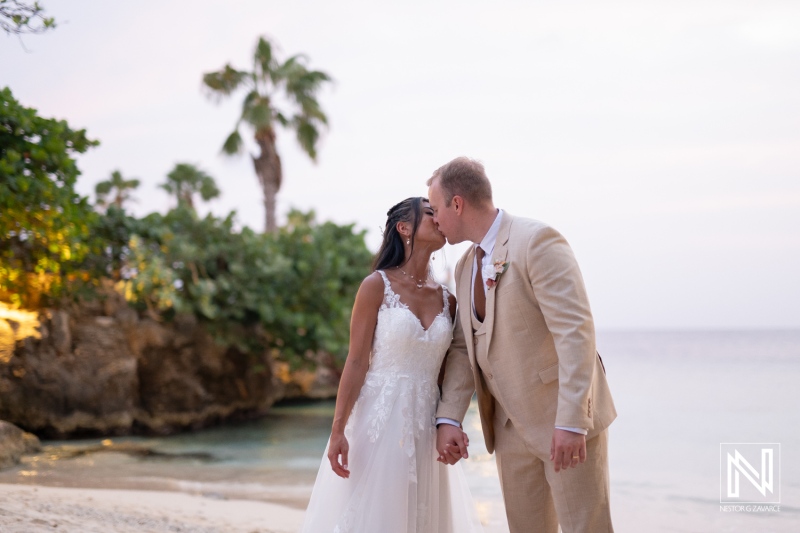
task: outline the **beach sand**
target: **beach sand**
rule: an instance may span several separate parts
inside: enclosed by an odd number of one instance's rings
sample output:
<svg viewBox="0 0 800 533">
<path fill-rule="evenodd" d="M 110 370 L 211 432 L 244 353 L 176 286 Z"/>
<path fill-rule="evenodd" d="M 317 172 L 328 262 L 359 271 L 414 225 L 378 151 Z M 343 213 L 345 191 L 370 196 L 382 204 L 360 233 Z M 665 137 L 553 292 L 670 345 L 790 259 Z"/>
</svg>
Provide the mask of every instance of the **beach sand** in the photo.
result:
<svg viewBox="0 0 800 533">
<path fill-rule="evenodd" d="M 285 533 L 297 531 L 302 523 L 303 511 L 277 504 L 259 501 L 227 500 L 175 492 L 132 490 L 70 488 L 6 484 L 0 484 L 0 533 L 66 532 L 73 533 L 183 532 L 200 533 Z"/>
</svg>

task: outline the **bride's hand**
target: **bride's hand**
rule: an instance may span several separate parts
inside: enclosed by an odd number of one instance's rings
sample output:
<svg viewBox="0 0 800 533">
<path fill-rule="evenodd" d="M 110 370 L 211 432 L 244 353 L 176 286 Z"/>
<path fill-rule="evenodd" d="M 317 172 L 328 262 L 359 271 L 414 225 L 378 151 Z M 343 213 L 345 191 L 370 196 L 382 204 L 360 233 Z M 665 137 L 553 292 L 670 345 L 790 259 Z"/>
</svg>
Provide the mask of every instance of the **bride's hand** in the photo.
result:
<svg viewBox="0 0 800 533">
<path fill-rule="evenodd" d="M 436 447 L 439 454 L 438 461 L 447 464 L 452 465 L 458 462 L 462 458 L 467 458 L 469 441 L 467 435 L 459 427 L 444 423 L 440 423 L 437 429 L 437 442 Z"/>
<path fill-rule="evenodd" d="M 350 473 L 348 467 L 348 460 L 349 444 L 344 434 L 332 434 L 327 455 L 333 470 L 337 475 L 343 478 L 349 478 Z M 338 460 L 341 455 L 341 462 Z"/>
</svg>

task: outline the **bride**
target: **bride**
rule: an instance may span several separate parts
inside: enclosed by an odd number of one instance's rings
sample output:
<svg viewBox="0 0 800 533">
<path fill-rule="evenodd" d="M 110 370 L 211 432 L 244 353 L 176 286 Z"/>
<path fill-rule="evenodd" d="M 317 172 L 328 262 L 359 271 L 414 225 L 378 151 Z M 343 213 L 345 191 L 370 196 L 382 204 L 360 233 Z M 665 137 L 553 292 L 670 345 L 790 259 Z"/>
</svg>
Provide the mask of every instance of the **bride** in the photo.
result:
<svg viewBox="0 0 800 533">
<path fill-rule="evenodd" d="M 341 378 L 330 439 L 325 453 L 330 465 L 323 458 L 301 532 L 306 533 L 474 533 L 482 531 L 460 464 L 448 466 L 438 460 L 434 415 L 439 397 L 440 368 L 451 341 L 456 300 L 445 287 L 435 283 L 428 272 L 431 253 L 443 247 L 445 240 L 433 221 L 433 213 L 427 200 L 417 197 L 404 200 L 389 210 L 382 243 L 374 264 L 375 271 L 362 282 L 352 310 L 349 351 Z"/>
</svg>

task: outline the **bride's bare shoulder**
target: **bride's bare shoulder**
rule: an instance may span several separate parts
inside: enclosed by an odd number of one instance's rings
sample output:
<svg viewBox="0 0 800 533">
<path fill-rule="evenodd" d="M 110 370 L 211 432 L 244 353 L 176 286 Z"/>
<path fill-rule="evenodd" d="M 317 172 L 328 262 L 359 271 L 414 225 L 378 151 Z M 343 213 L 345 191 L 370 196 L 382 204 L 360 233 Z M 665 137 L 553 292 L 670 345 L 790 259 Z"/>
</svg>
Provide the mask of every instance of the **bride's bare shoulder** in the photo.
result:
<svg viewBox="0 0 800 533">
<path fill-rule="evenodd" d="M 384 282 L 381 275 L 378 271 L 375 271 L 364 278 L 358 291 L 357 298 L 369 301 L 382 301 L 384 293 Z"/>
</svg>

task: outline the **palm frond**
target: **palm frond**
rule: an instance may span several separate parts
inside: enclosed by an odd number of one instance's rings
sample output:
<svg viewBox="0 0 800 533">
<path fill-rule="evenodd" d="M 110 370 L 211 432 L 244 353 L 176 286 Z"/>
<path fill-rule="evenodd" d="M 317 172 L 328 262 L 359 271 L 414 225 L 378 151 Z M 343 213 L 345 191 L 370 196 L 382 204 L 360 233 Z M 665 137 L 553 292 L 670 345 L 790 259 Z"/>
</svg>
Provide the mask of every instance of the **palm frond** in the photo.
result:
<svg viewBox="0 0 800 533">
<path fill-rule="evenodd" d="M 220 196 L 220 191 L 211 177 L 205 174 L 201 179 L 199 185 L 199 192 L 203 200 L 207 201 L 213 198 Z"/>
<path fill-rule="evenodd" d="M 242 119 L 257 129 L 271 126 L 272 122 L 272 110 L 270 98 L 262 95 L 258 95 L 248 102 L 242 113 Z"/>
<path fill-rule="evenodd" d="M 240 154 L 243 150 L 243 141 L 241 136 L 237 128 L 227 137 L 224 143 L 222 148 L 222 152 L 227 155 L 235 155 Z"/>
<path fill-rule="evenodd" d="M 214 72 L 207 73 L 203 75 L 203 84 L 209 91 L 209 95 L 224 96 L 228 96 L 241 86 L 244 81 L 248 79 L 250 73 L 234 69 L 230 64 L 226 64 L 222 70 Z"/>
<path fill-rule="evenodd" d="M 167 181 L 159 186 L 177 199 L 179 205 L 184 204 L 193 209 L 194 204 L 193 199 L 194 194 L 199 193 L 204 200 L 219 196 L 220 193 L 214 182 L 213 178 L 193 164 L 185 163 L 178 163 L 175 167 L 167 176 Z"/>
<path fill-rule="evenodd" d="M 95 192 L 97 196 L 103 196 L 109 194 L 113 186 L 112 181 L 103 181 L 96 184 L 95 188 Z"/>
<path fill-rule="evenodd" d="M 95 191 L 97 198 L 97 204 L 101 206 L 108 206 L 115 203 L 121 207 L 123 203 L 132 199 L 131 191 L 137 188 L 140 184 L 140 180 L 135 178 L 129 179 L 125 179 L 119 170 L 114 170 L 109 179 L 97 183 L 95 187 Z M 108 197 L 113 194 L 114 198 L 113 200 Z"/>
<path fill-rule="evenodd" d="M 284 63 L 279 65 L 271 71 L 271 78 L 274 84 L 278 84 L 281 82 L 300 75 L 302 72 L 307 70 L 303 64 L 303 62 L 307 60 L 307 56 L 301 54 L 297 54 L 287 59 Z"/>
<path fill-rule="evenodd" d="M 290 123 L 289 119 L 281 112 L 277 110 L 273 110 L 273 113 L 274 119 L 284 127 L 288 127 Z"/>
<path fill-rule="evenodd" d="M 312 97 L 304 95 L 296 95 L 296 100 L 301 109 L 302 114 L 310 121 L 318 121 L 323 124 L 327 125 L 327 117 L 322 110 L 317 100 Z"/>
<path fill-rule="evenodd" d="M 299 105 L 303 114 L 311 121 L 317 121 L 323 124 L 327 124 L 327 117 L 322 110 L 316 97 L 317 92 L 323 83 L 331 81 L 331 77 L 321 71 L 308 71 L 304 68 L 298 69 L 286 80 L 285 85 L 287 95 Z"/>
<path fill-rule="evenodd" d="M 253 89 L 254 90 L 249 91 L 245 97 L 242 104 L 242 119 L 244 117 L 250 108 L 254 103 L 261 95 L 257 90 Z"/>
<path fill-rule="evenodd" d="M 315 92 L 319 89 L 323 82 L 331 81 L 331 78 L 326 73 L 319 71 L 307 71 L 304 66 L 302 69 L 296 69 L 286 78 L 286 89 L 289 94 L 303 94 L 308 95 Z"/>
<path fill-rule="evenodd" d="M 120 186 L 125 181 L 120 171 L 119 170 L 116 170 L 112 171 L 111 177 L 109 181 L 114 185 L 116 186 Z"/>
<path fill-rule="evenodd" d="M 275 66 L 275 63 L 273 57 L 273 46 L 271 42 L 264 37 L 260 37 L 255 50 L 254 59 L 257 65 L 260 67 L 262 75 L 265 77 L 269 76 Z"/>
<path fill-rule="evenodd" d="M 326 73 L 322 71 L 307 71 L 304 77 L 304 81 L 310 85 L 313 89 L 317 89 L 324 82 L 329 82 L 333 81 L 331 77 Z"/>
<path fill-rule="evenodd" d="M 298 142 L 303 149 L 313 161 L 316 161 L 316 146 L 319 136 L 319 132 L 312 122 L 309 121 L 301 115 L 296 115 L 293 120 L 293 125 L 296 131 L 296 135 Z"/>
</svg>

